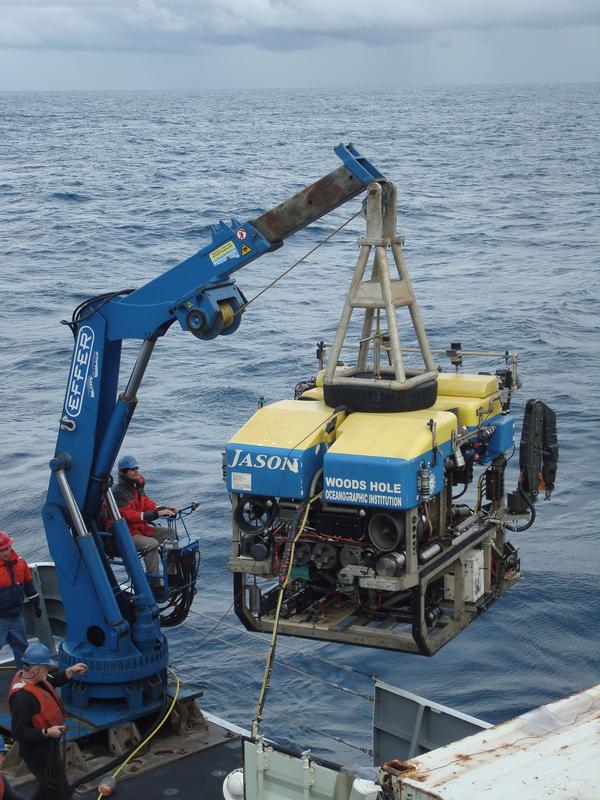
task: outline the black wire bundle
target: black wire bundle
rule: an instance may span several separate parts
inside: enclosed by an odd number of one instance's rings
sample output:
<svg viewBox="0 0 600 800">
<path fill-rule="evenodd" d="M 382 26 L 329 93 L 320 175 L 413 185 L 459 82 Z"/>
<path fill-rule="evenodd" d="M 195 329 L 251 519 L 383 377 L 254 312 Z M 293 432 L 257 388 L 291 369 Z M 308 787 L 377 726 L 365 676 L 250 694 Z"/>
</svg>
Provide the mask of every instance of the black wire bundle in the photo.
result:
<svg viewBox="0 0 600 800">
<path fill-rule="evenodd" d="M 63 320 L 63 324 L 66 324 L 71 330 L 75 337 L 77 328 L 80 323 L 88 319 L 110 301 L 116 297 L 129 295 L 135 291 L 134 289 L 126 289 L 126 290 L 104 293 L 87 299 L 80 304 L 73 310 L 71 322 Z"/>
<path fill-rule="evenodd" d="M 507 523 L 506 528 L 513 532 L 522 532 L 531 528 L 535 521 L 536 517 L 536 510 L 530 498 L 523 488 L 522 481 L 519 479 L 518 486 L 518 490 L 529 509 L 530 517 L 528 521 L 522 526 L 512 525 Z"/>
<path fill-rule="evenodd" d="M 178 588 L 170 597 L 167 605 L 161 611 L 159 618 L 161 627 L 173 627 L 181 624 L 188 616 L 196 591 L 196 582 L 200 556 L 199 551 L 197 550 L 178 555 L 176 563 L 177 572 L 167 577 L 173 581 Z"/>
</svg>

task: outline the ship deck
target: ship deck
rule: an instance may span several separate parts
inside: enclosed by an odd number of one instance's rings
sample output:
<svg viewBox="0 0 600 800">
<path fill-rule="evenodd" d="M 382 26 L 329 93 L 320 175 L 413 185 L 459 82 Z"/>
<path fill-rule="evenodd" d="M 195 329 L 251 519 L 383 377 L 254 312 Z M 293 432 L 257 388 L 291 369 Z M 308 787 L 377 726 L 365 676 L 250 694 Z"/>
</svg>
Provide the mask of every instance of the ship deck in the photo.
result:
<svg viewBox="0 0 600 800">
<path fill-rule="evenodd" d="M 179 800 L 220 800 L 222 796 L 222 786 L 225 776 L 232 770 L 241 765 L 242 752 L 240 738 L 220 743 L 170 762 L 166 762 L 144 773 L 128 777 L 126 783 L 119 784 L 116 791 L 130 800 L 164 800 L 170 796 Z M 96 800 L 98 792 L 96 790 L 76 795 L 86 800 Z"/>
<path fill-rule="evenodd" d="M 222 797 L 222 781 L 230 771 L 241 765 L 242 753 L 240 733 L 230 729 L 223 720 L 202 720 L 188 735 L 178 735 L 172 732 L 157 734 L 138 756 L 132 757 L 117 779 L 119 789 L 131 800 L 162 800 L 166 797 L 175 797 L 179 800 L 217 800 Z M 81 730 L 85 711 L 82 716 L 71 720 L 67 715 L 68 739 L 77 743 L 81 754 L 69 752 L 68 761 L 74 767 L 67 770 L 70 783 L 79 780 L 76 796 L 88 800 L 97 799 L 98 778 L 85 783 L 85 776 L 113 759 L 106 747 L 107 731 L 98 729 L 90 734 L 91 722 L 84 726 L 84 737 L 78 738 L 76 731 Z M 3 772 L 12 784 L 29 795 L 33 779 L 14 748 L 9 752 Z M 0 731 L 10 739 L 10 715 L 7 704 L 8 687 L 14 674 L 14 667 L 5 662 L 0 666 Z M 139 724 L 143 736 L 153 726 Z M 117 768 L 113 766 L 105 771 L 108 775 Z"/>
</svg>

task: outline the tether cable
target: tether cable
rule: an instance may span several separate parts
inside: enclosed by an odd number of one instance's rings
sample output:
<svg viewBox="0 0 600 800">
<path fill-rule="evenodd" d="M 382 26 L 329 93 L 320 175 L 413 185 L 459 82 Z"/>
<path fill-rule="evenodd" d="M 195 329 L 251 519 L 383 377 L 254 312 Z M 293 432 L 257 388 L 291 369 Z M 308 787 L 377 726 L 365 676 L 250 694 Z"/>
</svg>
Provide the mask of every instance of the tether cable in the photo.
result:
<svg viewBox="0 0 600 800">
<path fill-rule="evenodd" d="M 302 511 L 301 519 L 295 530 L 292 528 L 289 535 L 287 552 L 284 556 L 284 563 L 287 558 L 284 578 L 280 577 L 279 592 L 270 646 L 268 651 L 263 680 L 257 704 L 254 720 L 252 726 L 252 735 L 255 739 L 258 735 L 261 721 L 272 672 L 277 641 L 281 607 L 283 598 L 291 573 L 293 565 L 295 546 L 304 529 L 312 503 L 321 497 L 321 491 L 308 500 Z"/>
<path fill-rule="evenodd" d="M 359 215 L 362 213 L 362 208 L 351 216 L 344 222 L 335 229 L 310 250 L 261 290 L 253 297 L 237 310 L 233 315 L 236 316 L 242 313 L 254 302 L 286 276 L 296 267 L 305 260 Z"/>
<path fill-rule="evenodd" d="M 127 757 L 114 772 L 110 773 L 114 780 L 118 775 L 138 752 L 154 737 L 167 721 L 178 699 L 180 688 L 180 681 L 178 675 L 172 669 L 167 668 L 174 678 L 176 683 L 174 695 L 169 707 L 160 721 L 140 743 Z M 103 794 L 99 792 L 96 800 L 102 800 Z"/>
<path fill-rule="evenodd" d="M 78 778 L 70 785 L 70 789 L 80 793 L 78 789 L 81 785 L 90 783 L 96 779 L 109 775 L 111 770 L 119 766 L 122 761 L 138 746 L 136 742 L 125 752 L 120 754 L 116 757 Z M 163 693 L 163 703 L 155 721 L 160 721 L 170 701 L 166 693 Z"/>
</svg>

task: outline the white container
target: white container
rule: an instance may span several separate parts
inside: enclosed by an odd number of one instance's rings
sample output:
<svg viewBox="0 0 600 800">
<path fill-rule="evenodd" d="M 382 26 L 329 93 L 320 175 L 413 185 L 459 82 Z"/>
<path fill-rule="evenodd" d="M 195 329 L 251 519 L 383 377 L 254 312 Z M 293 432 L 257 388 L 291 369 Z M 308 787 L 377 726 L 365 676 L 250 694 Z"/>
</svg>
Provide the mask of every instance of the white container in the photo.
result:
<svg viewBox="0 0 600 800">
<path fill-rule="evenodd" d="M 484 590 L 484 565 L 483 550 L 479 549 L 474 549 L 467 554 L 464 558 L 464 598 L 466 602 L 475 602 L 482 597 Z M 444 576 L 444 596 L 446 600 L 454 600 L 454 573 L 449 573 Z"/>
<path fill-rule="evenodd" d="M 600 783 L 600 685 L 545 706 L 405 762 L 407 775 L 394 780 L 393 796 L 395 800 L 527 800 L 598 800 Z"/>
<path fill-rule="evenodd" d="M 353 783 L 349 800 L 376 800 L 382 787 L 367 779 L 356 778 Z"/>
</svg>

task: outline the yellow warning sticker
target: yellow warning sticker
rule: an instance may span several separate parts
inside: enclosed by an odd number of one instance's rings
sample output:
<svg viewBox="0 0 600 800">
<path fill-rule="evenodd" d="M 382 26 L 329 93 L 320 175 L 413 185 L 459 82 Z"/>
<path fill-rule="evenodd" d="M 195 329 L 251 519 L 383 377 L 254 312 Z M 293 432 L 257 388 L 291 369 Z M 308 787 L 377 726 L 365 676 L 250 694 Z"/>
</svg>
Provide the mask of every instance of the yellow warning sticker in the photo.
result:
<svg viewBox="0 0 600 800">
<path fill-rule="evenodd" d="M 251 248 L 246 245 L 247 244 L 242 244 L 241 249 L 241 255 L 244 256 L 251 252 Z"/>
<path fill-rule="evenodd" d="M 217 266 L 229 259 L 238 257 L 238 252 L 232 241 L 228 241 L 210 253 L 209 256 L 214 266 Z"/>
</svg>

